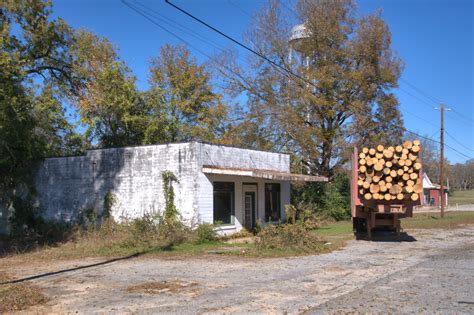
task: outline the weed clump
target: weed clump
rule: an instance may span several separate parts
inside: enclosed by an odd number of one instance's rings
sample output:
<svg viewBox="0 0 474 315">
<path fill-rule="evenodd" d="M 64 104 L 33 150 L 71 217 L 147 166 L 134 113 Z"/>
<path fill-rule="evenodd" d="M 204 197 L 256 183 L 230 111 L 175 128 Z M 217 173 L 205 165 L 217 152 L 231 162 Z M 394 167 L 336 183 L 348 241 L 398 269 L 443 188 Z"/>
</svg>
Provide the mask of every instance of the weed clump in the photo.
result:
<svg viewBox="0 0 474 315">
<path fill-rule="evenodd" d="M 312 231 L 310 230 L 301 223 L 292 224 L 269 225 L 265 226 L 257 235 L 256 248 L 261 250 L 268 249 L 290 250 L 300 252 L 311 252 L 320 249 L 324 242 Z"/>
</svg>

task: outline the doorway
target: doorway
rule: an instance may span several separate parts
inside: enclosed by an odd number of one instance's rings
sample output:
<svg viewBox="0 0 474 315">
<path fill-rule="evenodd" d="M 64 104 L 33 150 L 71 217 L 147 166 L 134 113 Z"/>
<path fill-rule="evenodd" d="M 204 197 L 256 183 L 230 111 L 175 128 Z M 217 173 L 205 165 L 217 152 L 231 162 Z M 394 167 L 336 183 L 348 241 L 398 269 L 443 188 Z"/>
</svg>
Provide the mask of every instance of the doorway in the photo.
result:
<svg viewBox="0 0 474 315">
<path fill-rule="evenodd" d="M 248 231 L 252 231 L 255 227 L 257 214 L 257 184 L 244 184 L 243 187 L 243 225 Z"/>
</svg>

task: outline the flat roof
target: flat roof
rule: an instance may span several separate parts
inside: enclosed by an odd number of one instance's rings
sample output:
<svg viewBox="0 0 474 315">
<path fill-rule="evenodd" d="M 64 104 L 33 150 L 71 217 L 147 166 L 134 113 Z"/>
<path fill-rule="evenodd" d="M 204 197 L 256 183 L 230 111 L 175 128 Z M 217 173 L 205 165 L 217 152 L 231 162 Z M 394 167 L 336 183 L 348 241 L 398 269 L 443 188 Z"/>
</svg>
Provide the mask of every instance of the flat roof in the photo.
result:
<svg viewBox="0 0 474 315">
<path fill-rule="evenodd" d="M 207 165 L 203 165 L 202 172 L 207 174 L 226 175 L 240 176 L 247 177 L 260 178 L 272 180 L 276 180 L 296 182 L 327 182 L 329 178 L 322 176 L 318 176 L 297 174 L 293 174 L 289 172 L 284 172 L 271 170 L 255 169 L 237 168 L 223 167 L 219 167 Z"/>
</svg>

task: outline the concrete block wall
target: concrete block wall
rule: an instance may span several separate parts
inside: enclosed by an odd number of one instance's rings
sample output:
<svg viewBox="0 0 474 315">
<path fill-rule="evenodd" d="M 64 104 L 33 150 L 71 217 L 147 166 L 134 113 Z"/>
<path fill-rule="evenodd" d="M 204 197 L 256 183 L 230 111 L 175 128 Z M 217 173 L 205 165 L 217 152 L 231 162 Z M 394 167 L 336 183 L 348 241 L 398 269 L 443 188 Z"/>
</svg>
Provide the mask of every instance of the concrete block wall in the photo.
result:
<svg viewBox="0 0 474 315">
<path fill-rule="evenodd" d="M 109 192 L 113 193 L 117 199 L 112 209 L 112 214 L 116 219 L 137 218 L 146 213 L 153 213 L 164 210 L 163 182 L 161 173 L 166 170 L 173 172 L 179 180 L 173 185 L 175 190 L 175 203 L 183 218 L 189 222 L 213 222 L 213 192 L 212 179 L 200 171 L 203 165 L 210 165 L 224 167 L 264 169 L 289 172 L 289 155 L 191 142 L 171 144 L 105 149 L 88 151 L 85 156 L 53 158 L 46 159 L 39 168 L 37 175 L 38 204 L 42 210 L 43 216 L 48 220 L 70 222 L 78 219 L 82 209 L 94 208 L 98 213 L 102 213 L 104 197 Z M 264 181 L 234 176 L 227 180 L 236 182 L 236 211 L 241 211 L 241 187 L 243 182 L 259 182 L 259 208 L 263 209 Z M 282 183 L 282 203 L 289 203 L 289 183 Z M 235 226 L 240 229 L 240 221 Z"/>
<path fill-rule="evenodd" d="M 164 209 L 163 183 L 161 173 L 166 170 L 172 171 L 178 178 L 179 182 L 173 185 L 175 192 L 175 203 L 185 220 L 190 220 L 197 216 L 197 196 L 195 192 L 198 169 L 197 165 L 195 143 L 181 143 L 176 144 L 118 148 L 88 151 L 85 156 L 75 157 L 51 158 L 44 161 L 37 174 L 38 203 L 45 218 L 51 220 L 68 222 L 77 219 L 80 213 L 81 209 L 94 208 L 100 213 L 103 208 L 104 197 L 108 192 L 112 192 L 117 200 L 112 209 L 112 214 L 116 219 L 134 218 L 139 217 L 146 213 L 153 213 Z"/>
</svg>

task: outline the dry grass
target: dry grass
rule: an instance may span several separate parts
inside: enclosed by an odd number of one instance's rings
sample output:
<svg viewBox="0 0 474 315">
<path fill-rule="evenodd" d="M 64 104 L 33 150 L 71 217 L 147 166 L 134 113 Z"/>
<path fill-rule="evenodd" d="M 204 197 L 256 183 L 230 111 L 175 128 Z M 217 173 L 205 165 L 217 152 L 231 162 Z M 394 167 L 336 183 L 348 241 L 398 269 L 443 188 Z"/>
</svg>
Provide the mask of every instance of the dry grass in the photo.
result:
<svg viewBox="0 0 474 315">
<path fill-rule="evenodd" d="M 127 288 L 127 292 L 131 293 L 150 294 L 175 293 L 180 293 L 186 290 L 189 291 L 188 289 L 192 289 L 198 285 L 194 282 L 187 282 L 169 281 L 163 281 L 161 282 L 149 282 L 137 285 L 132 286 Z"/>
<path fill-rule="evenodd" d="M 28 307 L 45 303 L 49 300 L 45 297 L 40 289 L 34 286 L 23 283 L 24 284 L 0 284 L 0 313 L 9 312 L 13 312 L 27 309 Z M 0 283 L 4 283 L 12 280 L 13 279 L 4 273 L 0 273 Z"/>
</svg>

